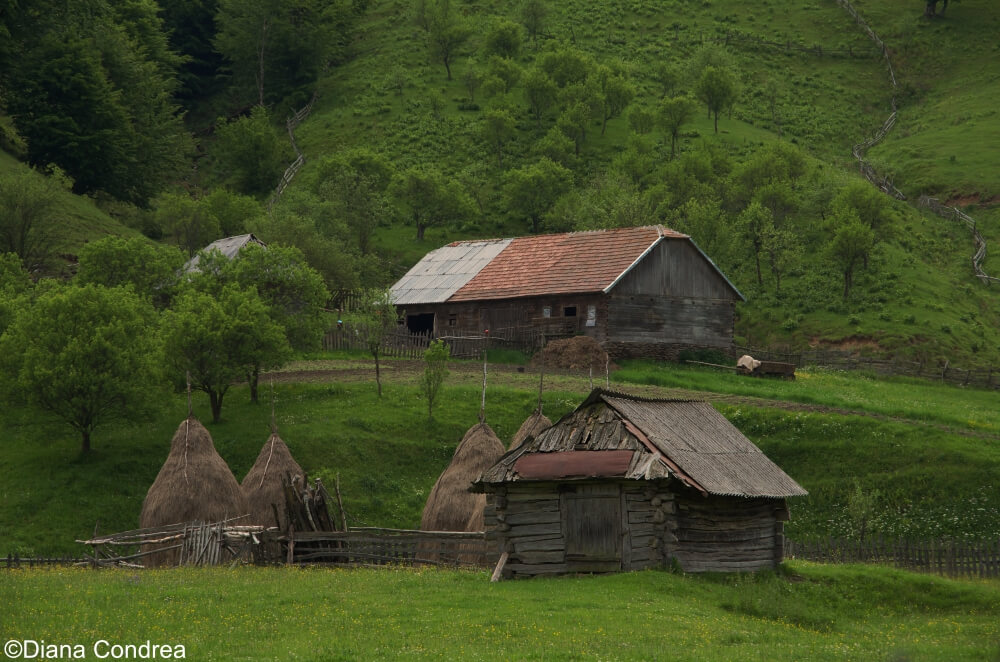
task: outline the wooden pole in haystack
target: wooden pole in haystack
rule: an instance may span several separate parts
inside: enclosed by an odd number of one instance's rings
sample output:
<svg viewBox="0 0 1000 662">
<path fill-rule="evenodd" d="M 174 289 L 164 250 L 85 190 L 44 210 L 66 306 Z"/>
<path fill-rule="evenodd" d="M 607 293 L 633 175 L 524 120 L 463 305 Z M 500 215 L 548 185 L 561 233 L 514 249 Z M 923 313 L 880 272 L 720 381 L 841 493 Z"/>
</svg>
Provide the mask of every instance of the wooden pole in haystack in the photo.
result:
<svg viewBox="0 0 1000 662">
<path fill-rule="evenodd" d="M 540 362 L 540 373 L 539 384 L 538 401 L 536 410 L 539 415 L 542 415 L 543 403 L 542 399 L 543 393 L 543 388 L 545 369 L 545 357 L 544 353 L 545 337 L 543 332 L 540 337 L 540 348 L 539 352 L 541 361 Z"/>
<path fill-rule="evenodd" d="M 485 407 L 486 399 L 487 377 L 488 345 L 489 347 L 489 329 L 485 329 L 484 334 L 485 338 L 483 356 L 483 378 L 481 402 L 481 407 L 479 413 L 479 424 L 485 424 Z"/>
</svg>

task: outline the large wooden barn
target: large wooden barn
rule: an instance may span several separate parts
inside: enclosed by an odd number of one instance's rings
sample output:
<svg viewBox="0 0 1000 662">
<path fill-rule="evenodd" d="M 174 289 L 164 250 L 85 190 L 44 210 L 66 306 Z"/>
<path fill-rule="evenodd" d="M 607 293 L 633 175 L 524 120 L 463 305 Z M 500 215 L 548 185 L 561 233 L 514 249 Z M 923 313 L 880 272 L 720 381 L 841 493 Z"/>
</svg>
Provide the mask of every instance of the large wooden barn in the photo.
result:
<svg viewBox="0 0 1000 662">
<path fill-rule="evenodd" d="M 683 349 L 698 348 L 730 349 L 733 342 L 735 303 L 745 298 L 688 236 L 658 225 L 494 240 L 456 242 L 430 252 L 391 288 L 395 303 L 405 314 L 407 327 L 413 332 L 432 332 L 437 336 L 480 333 L 485 329 L 535 328 L 550 337 L 586 334 L 601 342 L 613 358 L 642 357 L 672 359 Z"/>
<path fill-rule="evenodd" d="M 785 499 L 807 493 L 707 402 L 647 399 L 596 389 L 577 409 L 546 430 L 506 454 L 474 483 L 471 490 L 487 493 L 485 527 L 499 557 L 506 553 L 502 571 L 505 578 L 577 572 L 609 572 L 666 566 L 675 562 L 685 571 L 751 571 L 775 567 L 783 558 L 783 524 L 790 516 Z"/>
</svg>

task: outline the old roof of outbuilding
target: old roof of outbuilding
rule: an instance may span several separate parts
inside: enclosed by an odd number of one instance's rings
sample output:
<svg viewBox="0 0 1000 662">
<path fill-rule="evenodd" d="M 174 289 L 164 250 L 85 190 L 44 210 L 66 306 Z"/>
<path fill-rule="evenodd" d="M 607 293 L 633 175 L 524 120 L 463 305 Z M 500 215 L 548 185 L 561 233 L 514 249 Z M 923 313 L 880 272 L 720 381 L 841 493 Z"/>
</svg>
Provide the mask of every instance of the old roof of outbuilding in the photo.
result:
<svg viewBox="0 0 1000 662">
<path fill-rule="evenodd" d="M 398 305 L 404 305 L 416 303 L 438 303 L 446 301 L 457 291 L 474 277 L 511 243 L 512 239 L 495 239 L 493 240 L 455 242 L 430 252 L 403 276 L 391 289 L 394 302 Z"/>
<path fill-rule="evenodd" d="M 706 402 L 652 399 L 597 389 L 576 409 L 551 427 L 507 454 L 481 476 L 474 487 L 481 490 L 485 485 L 524 480 L 560 480 L 576 478 L 611 477 L 646 480 L 671 476 L 705 494 L 780 498 L 805 495 L 806 491 L 769 459 L 729 421 Z M 625 469 L 623 458 L 606 456 L 609 451 L 630 451 L 634 454 Z M 552 454 L 556 457 L 568 453 L 575 454 L 561 459 L 524 461 L 531 455 Z M 530 471 L 522 473 L 519 467 L 526 467 Z"/>
<path fill-rule="evenodd" d="M 545 295 L 608 292 L 661 241 L 669 239 L 689 241 L 742 300 L 743 296 L 714 264 L 686 235 L 659 225 L 501 239 L 456 242 L 430 252 L 390 289 L 397 305 L 505 299 Z"/>
<path fill-rule="evenodd" d="M 232 259 L 237 256 L 240 250 L 245 246 L 252 243 L 258 244 L 262 246 L 267 245 L 251 233 L 217 239 L 201 251 L 206 253 L 214 251 L 218 251 L 228 258 Z M 198 253 L 187 262 L 184 268 L 185 272 L 189 273 L 198 270 L 198 265 L 200 261 L 200 255 Z"/>
</svg>

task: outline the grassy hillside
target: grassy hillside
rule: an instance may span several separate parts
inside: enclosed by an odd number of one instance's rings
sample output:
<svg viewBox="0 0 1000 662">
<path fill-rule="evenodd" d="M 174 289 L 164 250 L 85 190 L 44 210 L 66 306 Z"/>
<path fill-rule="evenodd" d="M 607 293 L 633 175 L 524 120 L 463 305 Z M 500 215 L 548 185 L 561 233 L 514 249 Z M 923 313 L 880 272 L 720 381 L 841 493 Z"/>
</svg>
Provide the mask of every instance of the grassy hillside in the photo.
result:
<svg viewBox="0 0 1000 662">
<path fill-rule="evenodd" d="M 828 567 L 792 562 L 784 572 L 745 576 L 686 576 L 662 572 L 644 572 L 610 576 L 548 578 L 490 584 L 487 573 L 397 569 L 336 571 L 261 568 L 172 570 L 143 572 L 72 569 L 11 572 L 0 584 L 0 611 L 5 639 L 85 644 L 89 658 L 93 644 L 100 639 L 122 644 L 156 643 L 185 646 L 185 658 L 247 660 L 413 658 L 511 660 L 805 660 L 994 660 L 1000 651 L 1000 591 L 995 582 L 951 581 L 881 568 Z"/>
<path fill-rule="evenodd" d="M 622 62 L 638 92 L 631 106 L 655 107 L 663 93 L 655 79 L 656 66 L 666 62 L 679 73 L 675 94 L 692 91 L 691 60 L 704 47 L 724 52 L 740 73 L 741 92 L 730 115 L 722 117 L 718 136 L 703 111 L 682 132 L 681 153 L 720 149 L 734 169 L 778 138 L 804 149 L 812 175 L 799 191 L 805 202 L 791 222 L 808 249 L 783 280 L 780 294 L 769 274 L 758 286 L 747 248 L 726 249 L 680 217 L 662 222 L 680 223 L 720 264 L 751 300 L 739 308 L 738 341 L 759 345 L 861 349 L 922 360 L 977 365 L 1000 361 L 1000 299 L 972 277 L 969 261 L 974 246 L 967 230 L 903 203 L 893 205 L 898 221 L 892 237 L 877 250 L 870 270 L 858 272 L 854 295 L 842 300 L 842 276 L 826 259 L 828 202 L 837 190 L 856 177 L 850 146 L 871 134 L 888 116 L 891 95 L 879 53 L 846 12 L 833 3 L 742 3 L 726 0 L 694 5 L 643 1 L 596 3 L 582 1 L 552 4 L 547 32 L 537 47 L 526 41 L 515 62 L 526 70 L 557 43 L 571 44 L 603 63 Z M 414 230 L 396 221 L 376 233 L 376 244 L 393 262 L 392 278 L 433 248 L 457 239 L 525 234 L 528 226 L 508 213 L 500 194 L 506 171 L 532 161 L 532 149 L 556 120 L 553 113 L 536 126 L 518 86 L 503 100 L 478 91 L 473 104 L 462 76 L 486 68 L 485 37 L 498 18 L 518 19 L 510 4 L 483 1 L 464 3 L 461 11 L 474 30 L 447 81 L 444 67 L 428 55 L 425 32 L 414 23 L 409 2 L 375 1 L 360 24 L 355 57 L 321 80 L 319 100 L 311 117 L 298 130 L 298 142 L 310 159 L 291 188 L 311 189 L 322 157 L 350 147 L 368 146 L 387 155 L 399 170 L 414 164 L 432 164 L 473 189 L 484 215 L 455 226 L 429 229 L 424 242 L 413 241 Z M 943 21 L 928 22 L 906 1 L 859 4 L 859 9 L 889 44 L 903 83 L 899 126 L 872 156 L 909 193 L 933 192 L 955 199 L 996 188 L 988 139 L 1000 126 L 990 109 L 994 58 L 989 57 L 996 20 L 982 0 L 957 4 Z M 609 120 L 605 136 L 594 123 L 574 169 L 576 186 L 583 191 L 631 154 L 628 122 L 621 118 Z M 484 109 L 498 103 L 515 107 L 518 129 L 500 169 L 479 136 Z M 652 146 L 654 170 L 669 162 L 669 141 L 659 128 L 644 138 Z M 989 242 L 1000 242 L 992 211 L 981 207 L 972 210 Z M 725 230 L 736 243 L 734 224 Z M 920 155 L 911 165 L 906 154 Z"/>
<path fill-rule="evenodd" d="M 66 191 L 60 193 L 58 206 L 59 222 L 58 227 L 52 234 L 56 254 L 62 256 L 64 261 L 69 257 L 74 257 L 83 243 L 109 235 L 136 236 L 138 232 L 126 227 L 96 206 L 92 199 Z M 0 176 L 28 168 L 7 153 L 0 151 Z"/>
<path fill-rule="evenodd" d="M 637 389 L 645 395 L 709 399 L 811 494 L 793 502 L 788 536 L 799 539 L 827 535 L 850 536 L 857 532 L 846 505 L 856 488 L 874 497 L 877 511 L 870 530 L 891 537 L 990 539 L 1000 527 L 1000 506 L 995 478 L 1000 469 L 994 393 L 939 388 L 909 381 L 876 383 L 859 376 L 804 372 L 793 384 L 744 379 L 728 384 L 715 373 L 639 366 L 628 367 L 615 377 L 619 388 Z M 410 528 L 417 526 L 426 496 L 466 429 L 476 421 L 481 375 L 476 365 L 456 366 L 431 423 L 415 385 L 416 371 L 405 363 L 389 362 L 385 398 L 377 399 L 367 364 L 343 360 L 334 364 L 339 373 L 323 373 L 331 364 L 303 364 L 305 383 L 280 382 L 275 386 L 278 430 L 305 471 L 331 485 L 339 478 L 351 524 Z M 91 534 L 96 521 L 103 532 L 135 527 L 143 499 L 167 453 L 170 439 L 185 412 L 183 396 L 166 401 L 163 411 L 140 429 L 122 426 L 97 431 L 92 452 L 81 458 L 77 439 L 63 429 L 27 419 L 25 414 L 11 411 L 7 452 L 0 457 L 0 472 L 13 478 L 0 486 L 0 554 L 79 553 L 73 540 Z M 238 387 L 227 398 L 221 424 L 207 424 L 218 450 L 240 480 L 249 469 L 268 435 L 269 407 L 250 405 L 245 387 Z M 535 406 L 537 375 L 498 370 L 490 380 L 487 420 L 503 440 L 508 440 Z M 544 411 L 554 420 L 577 405 L 589 388 L 586 377 L 550 376 Z M 194 409 L 207 419 L 207 404 L 196 396 Z M 947 404 L 964 398 L 961 408 Z"/>
</svg>

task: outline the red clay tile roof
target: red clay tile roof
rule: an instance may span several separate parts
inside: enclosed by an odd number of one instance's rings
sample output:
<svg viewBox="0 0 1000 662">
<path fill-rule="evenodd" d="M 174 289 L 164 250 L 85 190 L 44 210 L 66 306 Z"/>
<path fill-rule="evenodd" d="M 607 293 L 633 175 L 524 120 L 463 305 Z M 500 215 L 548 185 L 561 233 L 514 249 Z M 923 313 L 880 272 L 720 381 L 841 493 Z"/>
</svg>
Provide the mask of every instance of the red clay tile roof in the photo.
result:
<svg viewBox="0 0 1000 662">
<path fill-rule="evenodd" d="M 474 277 L 450 297 L 449 301 L 465 301 L 573 293 L 602 292 L 632 266 L 660 237 L 685 238 L 688 236 L 660 226 L 640 227 L 569 233 L 516 238 Z"/>
</svg>

